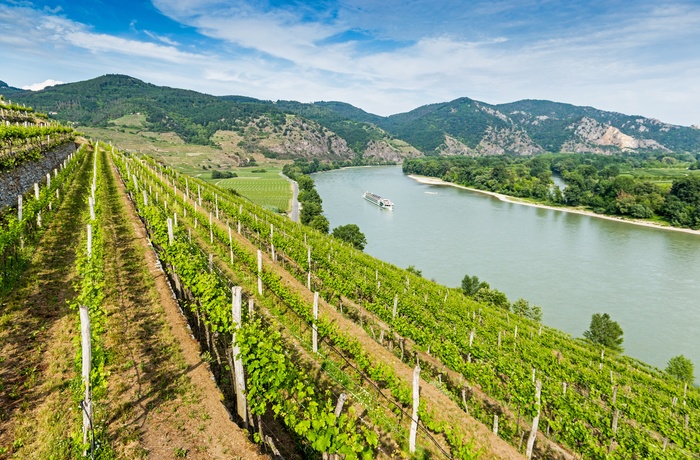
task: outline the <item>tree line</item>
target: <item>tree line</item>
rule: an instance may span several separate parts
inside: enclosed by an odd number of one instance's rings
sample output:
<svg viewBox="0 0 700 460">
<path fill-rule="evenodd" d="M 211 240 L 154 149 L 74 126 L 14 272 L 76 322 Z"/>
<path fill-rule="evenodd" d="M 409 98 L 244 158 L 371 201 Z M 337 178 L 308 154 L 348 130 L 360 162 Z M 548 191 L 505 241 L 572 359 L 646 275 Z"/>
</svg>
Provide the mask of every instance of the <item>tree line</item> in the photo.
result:
<svg viewBox="0 0 700 460">
<path fill-rule="evenodd" d="M 607 156 L 588 154 L 551 154 L 525 158 L 511 156 L 469 157 L 430 157 L 405 160 L 403 167 L 404 173 L 437 177 L 456 184 L 533 200 L 544 204 L 561 206 L 584 207 L 601 214 L 665 221 L 676 227 L 700 228 L 700 174 L 694 172 L 700 160 L 700 154 L 656 154 L 615 155 Z M 670 184 L 666 181 L 652 180 L 652 175 L 637 177 L 629 172 L 636 170 L 653 168 L 664 169 L 672 168 L 676 171 Z M 563 190 L 553 184 L 552 173 L 558 174 L 567 185 Z"/>
<path fill-rule="evenodd" d="M 297 182 L 299 189 L 298 200 L 301 206 L 300 217 L 301 223 L 324 233 L 329 233 L 330 224 L 328 220 L 323 214 L 322 200 L 315 187 L 314 180 L 308 174 L 319 171 L 331 169 L 332 166 L 314 159 L 313 161 L 296 161 L 292 164 L 286 164 L 283 168 L 283 174 Z M 365 236 L 356 224 L 348 224 L 334 228 L 331 235 L 346 242 L 361 251 L 367 243 Z"/>
</svg>

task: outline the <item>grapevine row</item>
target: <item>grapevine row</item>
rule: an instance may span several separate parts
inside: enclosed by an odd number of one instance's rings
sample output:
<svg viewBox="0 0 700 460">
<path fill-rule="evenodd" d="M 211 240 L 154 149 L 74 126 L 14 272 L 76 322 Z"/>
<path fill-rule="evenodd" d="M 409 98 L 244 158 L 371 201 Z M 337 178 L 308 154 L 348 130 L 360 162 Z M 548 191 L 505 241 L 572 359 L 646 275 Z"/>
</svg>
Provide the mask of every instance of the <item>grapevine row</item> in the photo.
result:
<svg viewBox="0 0 700 460">
<path fill-rule="evenodd" d="M 246 321 L 239 331 L 237 337 L 247 371 L 247 393 L 253 415 L 262 415 L 270 409 L 285 422 L 291 431 L 301 438 L 306 446 L 318 452 L 345 454 L 349 458 L 372 458 L 372 449 L 377 443 L 376 435 L 370 429 L 363 426 L 356 427 L 353 418 L 345 414 L 335 417 L 334 410 L 335 402 L 322 392 L 318 392 L 309 377 L 296 366 L 282 349 L 277 333 L 267 328 L 259 321 Z M 158 248 L 161 259 L 166 265 L 174 268 L 185 289 L 191 292 L 196 302 L 187 303 L 187 308 L 204 321 L 214 334 L 228 336 L 233 332 L 228 286 L 210 270 L 206 257 L 193 245 L 189 243 L 184 228 L 180 225 L 173 230 L 174 240 L 170 245 L 165 211 L 156 204 L 154 196 L 146 194 L 144 200 L 139 199 L 145 190 L 139 187 L 136 176 L 130 181 L 125 165 L 117 159 L 117 164 L 128 188 L 136 198 L 134 202 L 148 227 L 154 246 Z"/>
<path fill-rule="evenodd" d="M 65 184 L 74 180 L 74 172 L 85 156 L 85 149 L 81 148 L 76 152 L 72 154 L 51 174 L 47 174 L 46 180 L 36 184 L 34 190 L 30 190 L 22 196 L 22 214 L 20 219 L 19 208 L 7 208 L 0 217 L 1 223 L 0 228 L 0 292 L 4 292 L 10 289 L 18 277 L 24 271 L 32 254 L 34 245 L 47 226 L 64 197 Z"/>
<path fill-rule="evenodd" d="M 389 387 L 395 399 L 406 407 L 410 403 L 410 391 L 405 382 L 401 381 L 387 365 L 374 364 L 370 356 L 363 352 L 357 341 L 340 333 L 334 328 L 325 328 L 322 321 L 319 327 L 320 334 L 344 352 L 353 360 L 359 364 L 360 368 L 381 385 Z M 219 243 L 219 255 L 222 260 L 229 260 L 229 245 L 231 253 L 231 259 L 235 258 L 240 266 L 242 261 L 252 273 L 256 270 L 254 257 L 241 248 L 227 237 L 226 231 L 218 226 L 211 226 L 207 219 L 206 214 L 199 214 L 196 202 L 190 203 L 178 194 L 169 197 L 177 200 L 178 204 L 185 207 L 185 215 L 194 217 L 197 221 L 194 226 L 204 232 L 212 241 L 216 239 Z M 271 289 L 274 293 L 308 322 L 311 322 L 309 309 L 296 293 L 290 291 L 281 284 L 277 276 L 264 270 L 262 276 L 265 286 Z M 456 430 L 442 422 L 435 421 L 434 417 L 425 410 L 425 405 L 421 404 L 420 414 L 427 427 L 436 432 L 445 433 L 453 448 L 462 458 L 470 458 L 471 449 L 465 445 L 463 438 Z M 161 193 L 166 193 L 161 188 Z"/>
<path fill-rule="evenodd" d="M 548 328 L 541 335 L 539 325 L 525 319 L 474 303 L 454 290 L 448 290 L 322 237 L 315 233 L 287 223 L 273 214 L 245 205 L 248 211 L 241 218 L 254 235 L 260 235 L 259 245 L 267 250 L 270 246 L 270 222 L 276 227 L 272 241 L 276 249 L 294 260 L 300 278 L 311 267 L 316 281 L 328 297 L 341 294 L 361 304 L 400 334 L 413 339 L 424 351 L 428 350 L 449 367 L 480 387 L 515 413 L 532 411 L 532 369 L 546 376 L 543 393 L 546 403 L 543 408 L 549 436 L 579 452 L 602 457 L 613 446 L 613 455 L 661 455 L 667 458 L 688 458 L 688 453 L 698 451 L 697 422 L 698 397 L 696 389 L 688 391 L 667 380 L 663 374 L 628 358 L 607 357 L 601 367 L 600 351 Z M 237 215 L 244 204 L 227 197 L 217 197 L 205 184 L 190 178 L 177 178 L 180 186 L 191 184 L 204 190 L 204 197 L 230 215 Z M 614 411 L 621 411 L 630 422 L 621 422 L 616 433 L 610 431 Z M 392 303 L 395 294 L 400 296 L 399 315 L 393 318 Z M 307 262 L 307 248 L 303 242 L 313 246 L 312 268 Z M 511 431 L 504 430 L 503 435 L 513 437 L 519 429 L 515 425 Z M 475 331 L 475 338 L 470 345 L 470 331 Z M 613 404 L 615 388 L 626 389 L 617 393 Z M 444 332 L 441 338 L 433 333 L 437 330 Z"/>
</svg>

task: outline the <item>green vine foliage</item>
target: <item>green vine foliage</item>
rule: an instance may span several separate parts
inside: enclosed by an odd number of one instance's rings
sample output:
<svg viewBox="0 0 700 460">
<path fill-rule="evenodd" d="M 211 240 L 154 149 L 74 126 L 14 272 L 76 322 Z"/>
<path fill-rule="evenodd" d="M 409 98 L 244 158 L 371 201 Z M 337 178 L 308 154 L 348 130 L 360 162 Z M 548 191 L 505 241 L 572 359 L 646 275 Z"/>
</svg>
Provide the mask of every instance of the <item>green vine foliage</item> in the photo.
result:
<svg viewBox="0 0 700 460">
<path fill-rule="evenodd" d="M 279 334 L 265 327 L 259 322 L 245 323 L 237 333 L 237 340 L 246 369 L 247 381 L 247 395 L 253 414 L 264 414 L 269 408 L 297 435 L 312 449 L 319 452 L 344 454 L 348 458 L 372 458 L 374 450 L 378 444 L 378 436 L 373 430 L 364 426 L 357 427 L 357 422 L 353 414 L 342 413 L 337 419 L 334 414 L 334 402 L 329 393 L 316 392 L 314 382 L 291 361 L 281 344 Z M 199 313 L 213 330 L 229 334 L 233 332 L 228 286 L 208 270 L 208 261 L 197 247 L 189 243 L 183 227 L 175 228 L 175 244 L 169 245 L 165 213 L 151 195 L 148 205 L 143 205 L 143 200 L 134 200 L 147 224 L 154 244 L 158 247 L 163 260 L 175 268 L 183 285 L 192 292 L 197 301 L 187 306 Z M 117 163 L 125 183 L 134 196 L 139 196 L 145 188 L 138 190 L 138 180 L 130 180 L 124 161 L 117 156 Z M 248 265 L 255 265 L 254 257 L 237 247 L 237 256 Z M 272 278 L 266 276 L 266 282 L 273 282 Z"/>
<path fill-rule="evenodd" d="M 373 359 L 363 349 L 357 340 L 346 335 L 338 333 L 337 328 L 321 319 L 317 323 L 320 335 L 347 354 L 376 384 L 389 389 L 392 397 L 405 410 L 411 405 L 411 390 L 409 384 L 399 378 L 390 367 Z M 311 322 L 311 309 L 298 295 L 282 285 L 278 276 L 264 269 L 261 275 L 264 285 L 280 300 L 308 323 Z M 479 454 L 465 435 L 449 425 L 435 422 L 423 403 L 420 411 L 422 423 L 429 429 L 437 433 L 445 433 L 453 442 L 453 450 L 459 453 L 459 458 L 476 458 Z M 208 237 L 208 218 L 206 213 L 196 213 L 193 207 L 169 190 L 170 178 L 166 182 L 160 180 L 160 184 L 166 187 L 160 190 L 170 198 L 176 200 L 187 209 L 187 214 L 197 220 L 202 237 Z M 241 212 L 240 206 L 235 207 L 222 200 L 221 207 L 250 227 L 257 226 L 259 234 L 263 234 L 264 225 L 247 212 Z M 234 243 L 231 248 L 239 265 L 247 266 L 250 273 L 256 273 L 256 261 L 253 255 Z M 227 236 L 224 231 L 216 226 L 212 228 L 213 235 L 219 242 L 228 244 Z M 211 202 L 216 202 L 215 194 L 206 187 L 203 190 L 203 198 Z M 153 170 L 143 169 L 145 177 L 158 181 L 158 176 Z M 228 253 L 220 252 L 222 260 L 227 259 Z M 205 185 L 198 182 L 201 188 Z"/>
<path fill-rule="evenodd" d="M 16 207 L 7 208 L 0 217 L 0 271 L 0 294 L 10 290 L 18 278 L 25 270 L 35 247 L 44 231 L 50 223 L 55 212 L 63 200 L 64 195 L 61 191 L 56 197 L 56 190 L 62 189 L 76 178 L 75 172 L 85 159 L 85 149 L 80 148 L 66 163 L 66 168 L 61 168 L 56 175 L 51 177 L 50 188 L 44 181 L 40 185 L 39 199 L 35 197 L 33 189 L 24 194 L 22 220 L 19 221 Z M 38 225 L 38 217 L 40 213 L 42 225 Z"/>
<path fill-rule="evenodd" d="M 73 131 L 71 128 L 56 125 L 43 127 L 4 126 L 0 125 L 0 149 L 6 151 L 5 153 L 0 153 L 0 173 L 11 170 L 24 163 L 40 159 L 46 151 L 71 139 Z"/>
<path fill-rule="evenodd" d="M 242 223 L 252 241 L 265 251 L 273 242 L 276 250 L 292 259 L 291 273 L 304 283 L 309 267 L 313 273 L 313 283 L 326 299 L 338 299 L 343 296 L 359 303 L 402 336 L 411 340 L 422 350 L 427 350 L 472 385 L 477 386 L 511 413 L 519 413 L 524 426 L 536 414 L 532 368 L 536 369 L 537 375 L 547 375 L 542 392 L 541 426 L 547 426 L 550 438 L 586 456 L 620 458 L 639 453 L 641 444 L 652 458 L 692 458 L 691 453 L 700 450 L 699 426 L 700 394 L 694 389 L 689 390 L 684 404 L 672 402 L 683 397 L 683 386 L 670 380 L 660 370 L 623 356 L 607 357 L 601 362 L 599 349 L 528 319 L 509 315 L 507 311 L 475 302 L 457 290 L 443 287 L 333 241 L 310 229 L 303 228 L 236 198 L 219 193 L 218 205 L 228 216 Z M 519 441 L 519 429 L 514 416 L 505 415 L 499 435 L 515 444 Z M 489 425 L 495 413 L 473 398 L 470 402 L 470 413 Z M 611 400 L 614 388 L 618 388 L 616 407 L 624 414 L 616 434 L 610 428 L 612 416 Z M 205 200 L 213 204 L 215 190 L 203 182 L 188 177 L 190 187 L 202 186 Z M 168 181 L 177 181 L 181 190 L 185 179 L 167 170 Z M 398 314 L 394 319 L 392 312 L 393 296 L 399 295 Z M 459 400 L 460 386 L 450 384 L 447 389 Z M 307 246 L 312 248 L 311 268 L 307 263 Z M 613 438 L 616 446 L 612 453 L 606 453 Z M 470 346 L 469 331 L 475 331 L 475 341 Z M 269 227 L 272 222 L 276 231 L 271 241 Z M 661 448 L 664 437 L 669 443 L 665 451 Z M 569 392 L 562 391 L 563 383 L 568 383 Z M 500 334 L 502 343 L 499 348 L 496 339 Z"/>
</svg>

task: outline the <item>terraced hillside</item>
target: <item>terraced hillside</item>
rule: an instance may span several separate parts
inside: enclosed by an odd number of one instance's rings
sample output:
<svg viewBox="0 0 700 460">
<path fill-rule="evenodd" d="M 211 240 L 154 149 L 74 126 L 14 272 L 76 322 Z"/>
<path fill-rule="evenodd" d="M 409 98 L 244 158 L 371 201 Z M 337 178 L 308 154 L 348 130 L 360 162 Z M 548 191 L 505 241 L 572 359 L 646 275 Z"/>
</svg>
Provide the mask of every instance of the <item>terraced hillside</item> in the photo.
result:
<svg viewBox="0 0 700 460">
<path fill-rule="evenodd" d="M 78 458 L 86 451 L 98 458 L 332 458 L 649 458 L 694 459 L 700 454 L 700 392 L 643 363 L 615 355 L 497 307 L 477 302 L 460 290 L 444 287 L 364 254 L 336 240 L 193 177 L 182 175 L 146 156 L 135 156 L 100 143 L 85 144 L 45 184 L 23 196 L 23 215 L 15 207 L 5 208 L 0 233 L 4 291 L 0 313 L 0 398 L 0 458 Z M 80 338 L 86 315 L 90 320 L 90 333 Z"/>
<path fill-rule="evenodd" d="M 311 291 L 317 291 L 327 304 L 330 323 L 325 326 L 322 313 L 317 332 L 356 365 L 397 405 L 407 411 L 410 405 L 407 365 L 420 361 L 422 377 L 464 411 L 460 417 L 450 414 L 435 400 L 428 398 L 420 417 L 426 429 L 442 435 L 446 441 L 445 450 L 461 451 L 453 420 L 474 417 L 490 427 L 498 415 L 498 435 L 522 451 L 538 408 L 540 433 L 535 444 L 535 456 L 556 458 L 582 455 L 587 458 L 694 458 L 699 450 L 696 430 L 698 402 L 697 389 L 684 387 L 657 370 L 625 357 L 607 356 L 601 350 L 503 310 L 476 303 L 457 290 L 445 288 L 358 252 L 314 231 L 303 228 L 236 198 L 226 197 L 204 183 L 177 174 L 152 162 L 132 163 L 128 173 L 135 188 L 140 180 L 156 182 L 160 196 L 174 199 L 161 212 L 189 216 L 188 240 L 195 234 L 207 244 L 204 251 L 233 269 L 245 264 L 253 293 L 258 272 L 263 293 L 270 289 L 280 302 L 286 303 L 279 316 L 295 310 L 301 334 L 313 331 Z M 256 251 L 237 245 L 238 233 L 271 258 L 263 257 L 262 269 L 256 263 Z M 338 332 L 350 319 L 363 329 L 345 336 Z M 403 362 L 403 366 L 377 353 L 377 344 Z M 542 387 L 542 399 L 538 405 L 535 394 L 538 379 Z M 291 275 L 297 280 L 287 288 L 284 281 Z M 222 315 L 211 310 L 208 314 L 217 319 Z M 431 411 L 431 402 L 441 409 Z M 226 330 L 226 322 L 215 326 Z"/>
</svg>

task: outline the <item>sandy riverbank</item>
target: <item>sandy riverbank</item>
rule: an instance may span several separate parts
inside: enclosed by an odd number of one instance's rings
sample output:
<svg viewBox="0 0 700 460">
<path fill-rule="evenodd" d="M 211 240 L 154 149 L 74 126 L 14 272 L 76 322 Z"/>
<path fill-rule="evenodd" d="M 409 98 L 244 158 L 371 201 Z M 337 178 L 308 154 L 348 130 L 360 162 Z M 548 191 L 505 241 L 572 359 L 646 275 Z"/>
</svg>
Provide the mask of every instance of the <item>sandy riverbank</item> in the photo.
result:
<svg viewBox="0 0 700 460">
<path fill-rule="evenodd" d="M 438 178 L 416 175 L 409 175 L 407 176 L 421 183 L 431 185 L 440 185 L 451 186 L 495 197 L 502 201 L 522 205 L 539 208 L 584 215 L 597 218 L 615 221 L 658 229 L 667 230 L 700 235 L 700 230 L 695 230 L 662 225 L 651 222 L 598 214 L 591 211 L 584 210 L 567 207 L 558 207 L 529 202 L 513 197 L 498 193 L 476 189 L 448 182 Z"/>
</svg>

